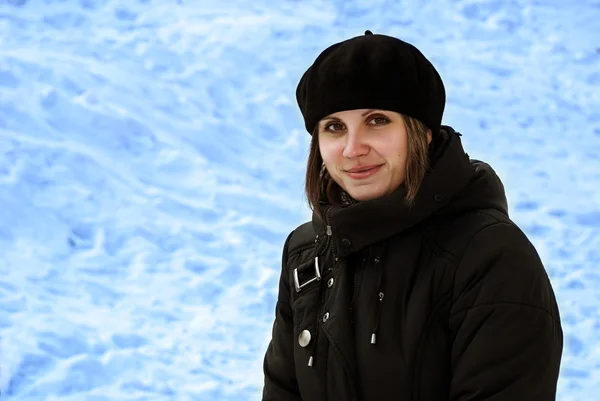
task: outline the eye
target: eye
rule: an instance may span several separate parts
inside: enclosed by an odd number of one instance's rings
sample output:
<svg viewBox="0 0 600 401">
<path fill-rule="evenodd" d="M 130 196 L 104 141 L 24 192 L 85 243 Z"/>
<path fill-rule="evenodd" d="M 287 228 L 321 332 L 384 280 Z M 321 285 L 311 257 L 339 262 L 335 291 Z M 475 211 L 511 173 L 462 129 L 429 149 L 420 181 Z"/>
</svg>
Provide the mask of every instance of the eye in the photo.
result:
<svg viewBox="0 0 600 401">
<path fill-rule="evenodd" d="M 333 122 L 328 124 L 327 123 L 324 127 L 324 130 L 327 131 L 331 132 L 335 132 L 339 131 L 343 129 L 343 124 L 339 122 Z M 332 127 L 336 127 L 338 128 L 333 128 L 332 130 Z"/>
<path fill-rule="evenodd" d="M 377 122 L 373 125 L 384 125 L 390 122 L 390 120 L 386 117 L 379 115 L 375 116 L 374 116 L 370 119 L 369 123 L 371 123 L 374 121 L 376 121 Z"/>
</svg>

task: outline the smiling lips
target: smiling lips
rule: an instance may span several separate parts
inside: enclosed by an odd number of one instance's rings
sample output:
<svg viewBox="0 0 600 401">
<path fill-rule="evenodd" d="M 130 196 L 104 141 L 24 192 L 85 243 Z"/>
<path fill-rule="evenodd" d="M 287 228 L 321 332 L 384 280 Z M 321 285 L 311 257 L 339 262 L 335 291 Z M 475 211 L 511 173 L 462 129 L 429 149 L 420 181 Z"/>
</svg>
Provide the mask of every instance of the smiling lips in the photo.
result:
<svg viewBox="0 0 600 401">
<path fill-rule="evenodd" d="M 372 166 L 363 166 L 355 167 L 349 170 L 345 170 L 346 174 L 350 177 L 354 179 L 363 179 L 369 177 L 379 171 L 382 165 L 376 165 Z"/>
</svg>

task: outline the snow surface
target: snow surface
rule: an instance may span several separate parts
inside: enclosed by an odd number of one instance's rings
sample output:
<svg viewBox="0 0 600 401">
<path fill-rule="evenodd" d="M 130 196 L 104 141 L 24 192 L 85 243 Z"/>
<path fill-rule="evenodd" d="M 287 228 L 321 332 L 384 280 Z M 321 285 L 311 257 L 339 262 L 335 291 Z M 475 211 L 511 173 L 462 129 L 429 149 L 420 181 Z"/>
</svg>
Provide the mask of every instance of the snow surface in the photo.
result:
<svg viewBox="0 0 600 401">
<path fill-rule="evenodd" d="M 282 245 L 289 231 L 310 217 L 301 189 L 309 139 L 295 101 L 295 87 L 302 73 L 325 47 L 368 30 L 400 37 L 416 45 L 434 61 L 445 81 L 449 98 L 444 121 L 461 132 L 469 155 L 492 163 L 506 184 L 512 217 L 530 236 L 546 265 L 558 297 L 565 331 L 565 349 L 559 387 L 559 400 L 598 400 L 600 392 L 600 0 L 343 0 L 335 1 L 251 0 L 152 0 L 0 0 L 0 388 L 3 398 L 18 400 L 259 400 L 262 387 L 262 359 L 271 334 Z"/>
</svg>

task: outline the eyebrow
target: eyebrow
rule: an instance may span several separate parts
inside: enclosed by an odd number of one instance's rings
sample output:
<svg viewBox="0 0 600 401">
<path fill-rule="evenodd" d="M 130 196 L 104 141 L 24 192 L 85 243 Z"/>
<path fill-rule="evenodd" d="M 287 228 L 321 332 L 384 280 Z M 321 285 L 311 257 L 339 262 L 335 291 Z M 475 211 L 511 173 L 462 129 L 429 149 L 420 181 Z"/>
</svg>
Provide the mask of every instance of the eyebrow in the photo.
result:
<svg viewBox="0 0 600 401">
<path fill-rule="evenodd" d="M 337 117 L 331 116 L 326 116 L 328 117 L 324 117 L 321 121 L 332 120 L 341 120 Z M 364 117 L 369 114 L 379 109 L 370 109 L 365 112 L 361 114 L 361 117 Z"/>
</svg>

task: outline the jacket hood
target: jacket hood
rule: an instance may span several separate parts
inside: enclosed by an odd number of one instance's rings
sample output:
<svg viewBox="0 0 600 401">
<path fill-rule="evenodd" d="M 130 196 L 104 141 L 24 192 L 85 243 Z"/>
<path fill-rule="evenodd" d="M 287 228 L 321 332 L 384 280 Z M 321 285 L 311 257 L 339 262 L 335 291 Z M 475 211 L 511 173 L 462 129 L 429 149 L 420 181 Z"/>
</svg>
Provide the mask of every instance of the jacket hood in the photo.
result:
<svg viewBox="0 0 600 401">
<path fill-rule="evenodd" d="M 479 160 L 471 159 L 470 162 L 473 168 L 474 176 L 467 186 L 452 199 L 452 202 L 436 214 L 455 214 L 478 209 L 495 209 L 508 216 L 508 205 L 503 183 L 492 167 L 488 164 Z"/>
<path fill-rule="evenodd" d="M 325 222 L 313 213 L 313 226 L 317 233 L 326 233 L 331 237 L 336 254 L 343 257 L 404 231 L 434 216 L 458 214 L 480 209 L 495 209 L 508 215 L 507 200 L 502 182 L 490 165 L 478 160 L 471 160 L 463 148 L 459 133 L 449 126 L 444 126 L 432 143 L 430 153 L 431 166 L 424 179 L 412 206 L 407 206 L 404 200 L 406 192 L 404 186 L 400 186 L 396 191 L 386 196 L 341 207 L 324 204 L 320 206 Z"/>
</svg>

